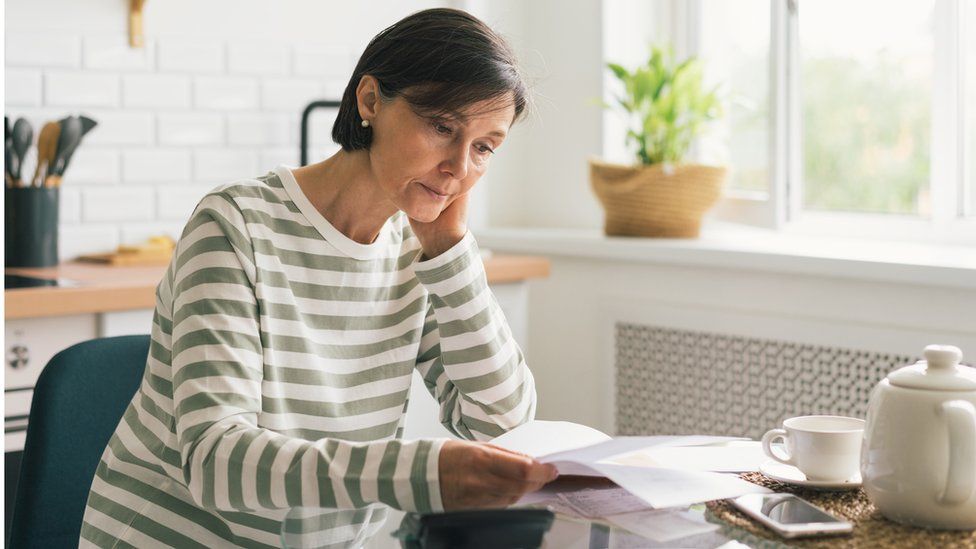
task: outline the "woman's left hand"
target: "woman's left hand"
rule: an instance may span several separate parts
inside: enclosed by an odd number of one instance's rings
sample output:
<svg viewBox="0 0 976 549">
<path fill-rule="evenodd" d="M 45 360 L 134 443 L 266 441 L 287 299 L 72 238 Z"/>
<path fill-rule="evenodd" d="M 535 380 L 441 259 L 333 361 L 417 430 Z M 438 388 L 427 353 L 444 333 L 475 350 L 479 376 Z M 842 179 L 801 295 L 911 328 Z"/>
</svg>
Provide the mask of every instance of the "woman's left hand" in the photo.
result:
<svg viewBox="0 0 976 549">
<path fill-rule="evenodd" d="M 461 241 L 467 231 L 466 223 L 469 194 L 465 193 L 456 197 L 441 213 L 433 222 L 421 222 L 410 218 L 409 221 L 422 246 L 424 253 L 424 259 L 431 259 L 446 251 Z"/>
</svg>

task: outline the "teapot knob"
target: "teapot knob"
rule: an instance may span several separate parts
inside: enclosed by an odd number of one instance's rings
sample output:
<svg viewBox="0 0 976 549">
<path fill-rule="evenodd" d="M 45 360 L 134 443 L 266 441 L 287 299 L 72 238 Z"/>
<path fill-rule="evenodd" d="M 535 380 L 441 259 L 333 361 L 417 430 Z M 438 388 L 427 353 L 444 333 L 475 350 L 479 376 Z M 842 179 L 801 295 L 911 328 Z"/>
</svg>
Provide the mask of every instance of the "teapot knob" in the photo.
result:
<svg viewBox="0 0 976 549">
<path fill-rule="evenodd" d="M 958 347 L 949 345 L 928 345 L 924 351 L 924 356 L 930 369 L 943 371 L 955 369 L 962 359 L 962 352 Z"/>
</svg>

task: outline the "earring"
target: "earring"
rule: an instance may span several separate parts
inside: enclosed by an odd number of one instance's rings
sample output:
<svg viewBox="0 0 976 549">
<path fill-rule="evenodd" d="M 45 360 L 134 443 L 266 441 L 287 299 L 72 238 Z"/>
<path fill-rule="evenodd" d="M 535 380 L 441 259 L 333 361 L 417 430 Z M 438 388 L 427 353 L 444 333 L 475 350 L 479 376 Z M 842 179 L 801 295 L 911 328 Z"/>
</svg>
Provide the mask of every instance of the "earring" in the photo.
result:
<svg viewBox="0 0 976 549">
<path fill-rule="evenodd" d="M 370 124 L 368 120 L 362 120 L 361 125 L 364 128 L 368 128 Z"/>
</svg>

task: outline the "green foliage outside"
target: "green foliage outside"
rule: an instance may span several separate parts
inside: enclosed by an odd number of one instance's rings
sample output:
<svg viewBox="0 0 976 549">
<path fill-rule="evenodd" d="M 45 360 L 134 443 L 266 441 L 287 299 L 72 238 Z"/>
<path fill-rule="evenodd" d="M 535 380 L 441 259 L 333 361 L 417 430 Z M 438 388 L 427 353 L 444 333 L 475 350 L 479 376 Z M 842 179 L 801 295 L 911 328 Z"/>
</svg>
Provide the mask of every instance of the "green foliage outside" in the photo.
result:
<svg viewBox="0 0 976 549">
<path fill-rule="evenodd" d="M 806 60 L 803 65 L 801 88 L 802 97 L 804 208 L 819 210 L 915 214 L 920 212 L 920 198 L 928 192 L 930 170 L 931 92 L 928 80 L 909 77 L 909 60 L 880 56 L 867 67 L 853 59 L 833 57 Z"/>
<path fill-rule="evenodd" d="M 723 112 L 715 91 L 704 92 L 702 82 L 702 67 L 695 57 L 676 65 L 672 51 L 653 46 L 647 63 L 636 68 L 631 72 L 616 63 L 606 63 L 624 86 L 624 95 L 615 98 L 617 105 L 603 105 L 607 108 L 621 108 L 628 120 L 627 145 L 636 145 L 638 161 L 645 165 L 663 162 L 679 162 L 686 153 L 692 141 L 702 130 L 705 122 L 718 118 Z"/>
</svg>

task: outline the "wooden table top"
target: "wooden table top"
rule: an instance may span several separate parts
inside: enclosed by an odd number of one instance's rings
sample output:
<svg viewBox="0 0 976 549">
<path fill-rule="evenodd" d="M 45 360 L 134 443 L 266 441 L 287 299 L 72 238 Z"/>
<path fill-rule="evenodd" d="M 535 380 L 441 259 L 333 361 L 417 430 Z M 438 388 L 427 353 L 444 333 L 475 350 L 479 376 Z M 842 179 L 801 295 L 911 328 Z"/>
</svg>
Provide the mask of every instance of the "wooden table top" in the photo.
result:
<svg viewBox="0 0 976 549">
<path fill-rule="evenodd" d="M 155 307 L 155 290 L 168 266 L 115 267 L 96 264 L 71 261 L 50 268 L 5 268 L 6 274 L 18 274 L 49 279 L 65 279 L 76 282 L 76 286 L 48 286 L 27 288 L 5 289 L 5 319 L 15 319 L 104 312 L 151 308 Z M 495 284 L 517 282 L 534 278 L 546 278 L 549 274 L 550 264 L 547 258 L 535 256 L 496 255 L 484 260 L 488 281 Z"/>
</svg>

